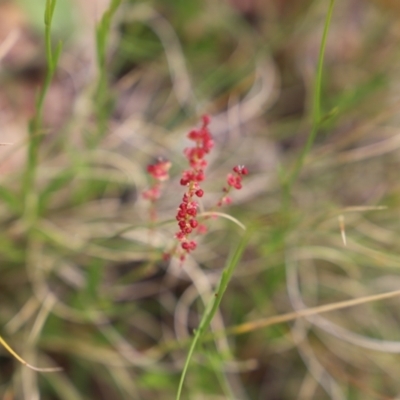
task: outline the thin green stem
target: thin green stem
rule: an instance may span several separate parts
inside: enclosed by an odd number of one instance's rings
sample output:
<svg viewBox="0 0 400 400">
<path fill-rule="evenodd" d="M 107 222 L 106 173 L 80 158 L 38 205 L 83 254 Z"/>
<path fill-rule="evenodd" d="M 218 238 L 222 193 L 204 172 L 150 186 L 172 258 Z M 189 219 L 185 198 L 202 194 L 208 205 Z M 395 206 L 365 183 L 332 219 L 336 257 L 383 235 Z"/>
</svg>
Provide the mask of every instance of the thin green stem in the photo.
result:
<svg viewBox="0 0 400 400">
<path fill-rule="evenodd" d="M 25 210 L 25 219 L 31 227 L 36 219 L 37 209 L 37 196 L 35 188 L 35 182 L 36 170 L 38 162 L 38 154 L 43 132 L 42 131 L 42 121 L 43 107 L 46 96 L 54 75 L 62 48 L 61 43 L 59 43 L 54 54 L 52 50 L 51 35 L 51 26 L 57 0 L 47 0 L 44 17 L 45 27 L 45 42 L 46 52 L 47 70 L 44 82 L 37 97 L 35 113 L 30 122 L 29 127 L 29 137 L 28 154 L 24 178 L 23 191 Z"/>
<path fill-rule="evenodd" d="M 326 47 L 327 38 L 334 6 L 335 0 L 330 0 L 329 8 L 326 16 L 323 34 L 320 47 L 317 71 L 314 88 L 312 111 L 312 124 L 311 131 L 307 139 L 307 141 L 300 154 L 297 160 L 293 170 L 286 182 L 284 184 L 284 201 L 286 204 L 290 201 L 290 197 L 293 185 L 297 178 L 304 164 L 306 156 L 307 156 L 315 140 L 321 120 L 321 96 L 322 78 L 324 58 Z"/>
<path fill-rule="evenodd" d="M 105 12 L 96 28 L 96 46 L 98 70 L 99 76 L 95 96 L 96 111 L 98 134 L 91 142 L 92 146 L 96 144 L 98 139 L 102 137 L 106 130 L 107 122 L 111 111 L 110 96 L 107 86 L 107 74 L 106 63 L 107 45 L 112 19 L 115 13 L 123 0 L 112 0 L 109 7 Z"/>
<path fill-rule="evenodd" d="M 222 274 L 218 288 L 213 299 L 206 308 L 198 328 L 195 333 L 190 346 L 180 380 L 176 397 L 176 400 L 180 400 L 183 388 L 185 378 L 190 362 L 195 350 L 196 346 L 209 326 L 220 305 L 223 295 L 226 290 L 235 269 L 240 260 L 249 238 L 248 234 L 243 237 L 243 238 L 230 259 Z"/>
</svg>

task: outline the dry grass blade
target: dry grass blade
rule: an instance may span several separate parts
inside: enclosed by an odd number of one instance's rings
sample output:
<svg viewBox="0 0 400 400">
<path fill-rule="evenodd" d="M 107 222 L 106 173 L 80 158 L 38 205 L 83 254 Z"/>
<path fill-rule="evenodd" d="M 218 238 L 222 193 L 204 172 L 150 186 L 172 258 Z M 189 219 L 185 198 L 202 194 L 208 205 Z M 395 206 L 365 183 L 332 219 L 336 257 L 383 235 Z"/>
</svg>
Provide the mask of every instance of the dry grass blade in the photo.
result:
<svg viewBox="0 0 400 400">
<path fill-rule="evenodd" d="M 223 333 L 233 335 L 238 335 L 250 332 L 255 330 L 282 323 L 289 322 L 294 320 L 332 311 L 352 307 L 363 304 L 396 297 L 400 296 L 400 290 L 397 290 L 388 292 L 369 296 L 365 296 L 360 298 L 338 302 L 301 310 L 281 315 L 266 318 L 238 325 L 230 328 Z M 222 332 L 218 332 L 220 335 Z"/>
<path fill-rule="evenodd" d="M 14 351 L 0 335 L 0 344 L 16 359 L 22 364 L 31 369 L 38 372 L 58 372 L 62 371 L 62 368 L 57 367 L 51 368 L 42 368 L 36 367 L 32 365 L 27 362 Z"/>
</svg>

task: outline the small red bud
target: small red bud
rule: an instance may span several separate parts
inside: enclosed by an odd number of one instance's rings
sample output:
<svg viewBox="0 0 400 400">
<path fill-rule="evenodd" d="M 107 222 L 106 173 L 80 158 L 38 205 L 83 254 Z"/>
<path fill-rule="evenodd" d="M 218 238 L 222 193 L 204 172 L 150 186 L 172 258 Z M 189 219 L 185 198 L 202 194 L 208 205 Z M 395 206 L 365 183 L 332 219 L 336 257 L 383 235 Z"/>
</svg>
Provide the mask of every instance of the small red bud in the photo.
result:
<svg viewBox="0 0 400 400">
<path fill-rule="evenodd" d="M 210 116 L 208 115 L 204 115 L 202 116 L 203 126 L 207 126 L 210 122 Z"/>
<path fill-rule="evenodd" d="M 192 216 L 195 217 L 197 213 L 197 210 L 194 208 L 189 209 L 187 210 L 187 214 Z"/>
<path fill-rule="evenodd" d="M 201 169 L 196 176 L 195 179 L 198 182 L 200 182 L 204 180 L 205 179 L 205 175 L 203 171 Z"/>
<path fill-rule="evenodd" d="M 179 221 L 179 223 L 178 224 L 181 229 L 184 229 L 186 226 L 186 222 L 184 221 Z"/>
</svg>

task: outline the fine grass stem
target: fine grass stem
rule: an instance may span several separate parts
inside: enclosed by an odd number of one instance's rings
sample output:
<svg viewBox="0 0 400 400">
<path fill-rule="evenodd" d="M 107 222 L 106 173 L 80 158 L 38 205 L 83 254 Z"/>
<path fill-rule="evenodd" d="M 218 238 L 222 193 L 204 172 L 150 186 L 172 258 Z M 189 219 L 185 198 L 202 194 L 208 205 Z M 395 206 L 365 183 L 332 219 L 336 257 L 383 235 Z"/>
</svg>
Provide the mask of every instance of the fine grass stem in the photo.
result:
<svg viewBox="0 0 400 400">
<path fill-rule="evenodd" d="M 209 326 L 214 316 L 218 310 L 219 306 L 236 267 L 240 260 L 249 238 L 249 234 L 244 236 L 231 257 L 222 273 L 219 285 L 212 301 L 208 305 L 203 315 L 198 328 L 195 333 L 190 346 L 181 376 L 176 397 L 176 400 L 180 400 L 184 382 L 189 366 L 197 344 L 200 340 Z"/>
<path fill-rule="evenodd" d="M 326 48 L 327 38 L 334 7 L 335 0 L 330 0 L 328 11 L 326 16 L 322 38 L 320 46 L 316 77 L 314 87 L 311 120 L 312 125 L 310 133 L 307 139 L 306 143 L 296 161 L 295 166 L 284 184 L 284 204 L 288 204 L 290 200 L 290 197 L 294 183 L 297 179 L 300 172 L 304 164 L 306 158 L 315 140 L 321 121 L 321 98 L 322 78 L 324 58 Z"/>
<path fill-rule="evenodd" d="M 105 12 L 96 28 L 96 44 L 97 60 L 99 75 L 95 96 L 96 112 L 98 128 L 98 134 L 95 139 L 102 137 L 105 132 L 108 119 L 112 108 L 110 104 L 110 95 L 107 89 L 107 64 L 106 66 L 107 45 L 110 32 L 111 21 L 114 15 L 121 3 L 121 0 L 112 0 L 109 7 Z"/>
<path fill-rule="evenodd" d="M 36 170 L 38 162 L 38 155 L 43 133 L 42 120 L 43 108 L 45 99 L 56 70 L 63 44 L 59 42 L 53 54 L 51 35 L 51 27 L 55 8 L 57 0 L 47 0 L 44 14 L 45 32 L 45 41 L 47 69 L 44 82 L 38 94 L 36 102 L 35 113 L 29 124 L 29 132 L 28 155 L 24 180 L 23 188 L 25 208 L 25 218 L 29 226 L 33 225 L 37 215 L 37 200 L 35 186 L 35 182 Z"/>
<path fill-rule="evenodd" d="M 50 368 L 40 368 L 33 366 L 28 363 L 13 350 L 4 339 L 0 336 L 0 344 L 17 360 L 22 364 L 31 369 L 38 372 L 57 372 L 62 370 L 63 369 L 58 367 Z"/>
</svg>

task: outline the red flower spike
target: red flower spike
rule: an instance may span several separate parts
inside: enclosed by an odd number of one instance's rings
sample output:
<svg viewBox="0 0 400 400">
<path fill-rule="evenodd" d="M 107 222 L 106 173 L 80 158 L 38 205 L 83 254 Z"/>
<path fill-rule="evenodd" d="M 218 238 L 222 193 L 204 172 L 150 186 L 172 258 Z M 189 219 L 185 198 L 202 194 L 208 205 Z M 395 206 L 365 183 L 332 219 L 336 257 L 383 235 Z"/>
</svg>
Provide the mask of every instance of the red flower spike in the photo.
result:
<svg viewBox="0 0 400 400">
<path fill-rule="evenodd" d="M 189 165 L 188 169 L 183 171 L 181 177 L 180 184 L 186 188 L 181 202 L 177 209 L 176 216 L 177 223 L 179 230 L 174 236 L 181 244 L 169 252 L 163 254 L 163 259 L 167 261 L 173 254 L 183 262 L 188 254 L 196 249 L 197 245 L 196 241 L 191 239 L 190 235 L 193 234 L 193 229 L 198 234 L 205 234 L 208 228 L 197 220 L 198 204 L 195 198 L 197 197 L 201 198 L 204 194 L 204 190 L 200 187 L 200 183 L 206 179 L 205 173 L 205 169 L 207 165 L 206 155 L 211 151 L 214 146 L 214 142 L 208 127 L 210 123 L 210 118 L 207 114 L 202 117 L 202 124 L 200 128 L 194 129 L 187 134 L 187 138 L 192 142 L 191 146 L 185 148 L 184 153 Z M 155 163 L 147 167 L 147 170 L 155 182 L 151 188 L 142 193 L 144 197 L 154 203 L 160 197 L 161 191 L 161 182 L 169 179 L 168 172 L 171 166 L 171 162 L 160 159 Z M 219 206 L 230 204 L 232 201 L 229 194 L 232 189 L 240 190 L 242 187 L 242 178 L 250 173 L 244 165 L 236 165 L 231 173 L 227 174 L 226 184 L 223 189 L 223 194 L 217 204 Z M 153 221 L 155 213 L 151 213 Z"/>
<path fill-rule="evenodd" d="M 186 254 L 194 250 L 197 245 L 195 241 L 188 238 L 194 228 L 199 232 L 201 231 L 199 223 L 196 218 L 197 214 L 198 203 L 193 199 L 196 197 L 203 197 L 205 191 L 200 187 L 199 183 L 205 180 L 205 175 L 204 170 L 207 165 L 207 162 L 204 157 L 210 152 L 214 145 L 213 140 L 208 128 L 210 121 L 210 117 L 205 114 L 202 118 L 202 125 L 200 128 L 191 130 L 187 135 L 188 139 L 193 142 L 193 146 L 185 148 L 184 154 L 189 164 L 190 168 L 182 172 L 180 184 L 187 188 L 177 211 L 176 219 L 178 220 L 179 231 L 176 235 L 176 238 L 181 241 L 181 248 L 185 252 L 179 256 L 183 260 Z"/>
</svg>

